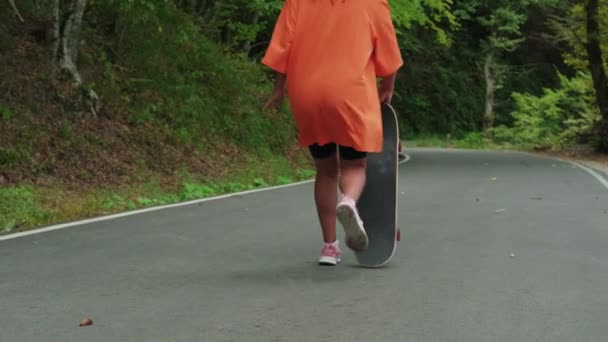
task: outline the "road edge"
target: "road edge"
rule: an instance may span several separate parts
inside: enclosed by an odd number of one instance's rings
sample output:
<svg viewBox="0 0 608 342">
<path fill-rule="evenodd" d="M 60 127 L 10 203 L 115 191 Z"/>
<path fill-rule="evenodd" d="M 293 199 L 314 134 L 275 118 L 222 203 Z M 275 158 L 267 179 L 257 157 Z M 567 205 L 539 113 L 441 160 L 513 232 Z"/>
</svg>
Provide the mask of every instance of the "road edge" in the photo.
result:
<svg viewBox="0 0 608 342">
<path fill-rule="evenodd" d="M 221 195 L 165 205 L 149 207 L 147 208 L 94 217 L 86 219 L 68 222 L 29 230 L 22 232 L 12 233 L 4 235 L 0 235 L 0 242 L 43 233 L 94 223 L 100 222 L 152 212 L 187 206 L 224 199 L 237 196 L 242 196 L 262 192 L 271 191 L 303 185 L 311 183 L 315 180 L 313 179 L 281 185 L 260 188 L 251 190 L 229 193 Z M 405 159 L 399 161 L 399 165 L 410 161 L 411 157 L 404 153 Z"/>
<path fill-rule="evenodd" d="M 608 177 L 608 173 L 602 170 L 597 169 L 590 165 L 584 165 L 588 163 L 583 162 L 585 161 L 567 159 L 556 157 L 543 155 L 539 155 L 549 159 L 571 164 L 572 165 L 585 171 L 592 176 L 604 186 L 608 191 L 608 179 L 604 177 Z M 603 176 L 604 173 L 607 176 Z M 532 154 L 535 155 L 537 154 Z"/>
</svg>

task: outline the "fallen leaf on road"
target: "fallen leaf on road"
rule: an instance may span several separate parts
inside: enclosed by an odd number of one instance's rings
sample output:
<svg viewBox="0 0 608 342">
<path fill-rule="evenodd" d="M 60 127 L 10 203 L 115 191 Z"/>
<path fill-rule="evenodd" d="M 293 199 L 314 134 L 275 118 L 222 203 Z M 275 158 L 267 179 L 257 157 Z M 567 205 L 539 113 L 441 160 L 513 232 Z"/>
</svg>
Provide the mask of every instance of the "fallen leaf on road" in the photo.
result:
<svg viewBox="0 0 608 342">
<path fill-rule="evenodd" d="M 82 327 L 85 326 L 89 326 L 93 324 L 92 320 L 88 318 L 85 319 L 83 319 L 80 323 L 81 328 Z"/>
</svg>

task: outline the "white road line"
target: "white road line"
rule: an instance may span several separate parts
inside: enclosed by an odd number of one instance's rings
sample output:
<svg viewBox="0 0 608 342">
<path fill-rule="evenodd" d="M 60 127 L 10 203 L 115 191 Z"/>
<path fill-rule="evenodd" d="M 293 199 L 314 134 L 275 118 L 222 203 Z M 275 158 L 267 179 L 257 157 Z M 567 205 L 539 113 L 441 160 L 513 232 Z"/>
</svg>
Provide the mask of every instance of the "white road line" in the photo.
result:
<svg viewBox="0 0 608 342">
<path fill-rule="evenodd" d="M 185 206 L 237 196 L 250 194 L 265 191 L 275 190 L 289 187 L 293 187 L 311 182 L 314 180 L 309 180 L 285 185 L 262 188 L 217 196 L 189 201 L 160 206 L 152 207 L 109 215 L 62 224 L 55 225 L 43 228 L 1 236 L 0 237 L 0 241 L 12 239 L 30 235 L 42 233 L 66 228 L 81 225 L 109 220 L 155 211 Z"/>
<path fill-rule="evenodd" d="M 594 170 L 588 167 L 577 162 L 567 160 L 567 162 L 576 166 L 586 171 L 594 177 L 607 189 L 608 189 L 608 180 Z"/>
<path fill-rule="evenodd" d="M 269 187 L 239 192 L 226 194 L 218 196 L 183 202 L 160 206 L 152 207 L 109 215 L 87 219 L 61 224 L 54 225 L 43 228 L 34 229 L 27 231 L 0 236 L 0 241 L 4 241 L 47 232 L 54 231 L 71 227 L 110 220 L 154 211 L 158 211 L 167 209 L 180 207 L 212 201 L 238 196 L 256 193 L 265 191 L 269 191 L 298 186 L 310 183 L 314 181 L 314 179 L 289 184 Z M 411 159 L 409 155 L 405 154 L 405 160 L 398 162 L 400 164 L 407 162 Z"/>
<path fill-rule="evenodd" d="M 549 156 L 538 154 L 527 152 L 520 152 L 525 154 L 539 158 L 543 158 L 551 160 L 559 161 L 564 163 L 568 163 L 585 171 L 595 178 L 597 180 L 608 190 L 608 180 L 602 176 L 602 175 L 591 168 L 584 165 L 578 162 L 567 159 L 557 157 Z"/>
</svg>

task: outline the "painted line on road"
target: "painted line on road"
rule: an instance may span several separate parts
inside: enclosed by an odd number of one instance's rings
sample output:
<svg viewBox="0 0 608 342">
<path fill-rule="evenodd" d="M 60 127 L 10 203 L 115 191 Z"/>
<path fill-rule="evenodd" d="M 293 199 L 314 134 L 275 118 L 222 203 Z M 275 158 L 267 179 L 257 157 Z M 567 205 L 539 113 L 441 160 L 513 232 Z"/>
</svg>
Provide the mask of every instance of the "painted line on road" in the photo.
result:
<svg viewBox="0 0 608 342">
<path fill-rule="evenodd" d="M 234 193 L 188 201 L 166 205 L 152 207 L 125 212 L 97 217 L 93 218 L 75 221 L 67 223 L 50 226 L 43 228 L 1 236 L 0 237 L 0 241 L 53 231 L 67 228 L 75 226 L 121 218 L 144 213 L 163 210 L 167 209 L 187 206 L 237 196 L 250 194 L 265 191 L 276 190 L 284 188 L 293 187 L 312 182 L 314 180 L 307 180 L 300 182 L 277 186 L 256 189 Z"/>
<path fill-rule="evenodd" d="M 543 158 L 562 162 L 570 164 L 583 170 L 588 173 L 601 183 L 608 190 L 608 180 L 599 173 L 591 168 L 584 165 L 578 162 L 553 156 L 549 156 L 527 152 L 520 152 L 525 154 L 539 158 Z"/>
<path fill-rule="evenodd" d="M 244 195 L 252 194 L 266 191 L 270 191 L 303 185 L 314 182 L 314 178 L 309 180 L 283 185 L 262 188 L 226 194 L 222 195 L 166 205 L 146 208 L 131 211 L 108 215 L 66 223 L 54 225 L 42 228 L 34 229 L 27 231 L 0 236 L 0 241 L 4 241 L 42 233 L 64 229 L 77 226 L 105 221 L 156 211 L 186 206 Z M 402 164 L 407 162 L 412 158 L 408 155 L 404 153 L 405 159 L 398 164 Z"/>
<path fill-rule="evenodd" d="M 608 181 L 604 177 L 594 170 L 593 169 L 586 166 L 577 162 L 567 160 L 565 161 L 576 166 L 586 171 L 594 177 L 607 189 L 608 189 Z"/>
</svg>

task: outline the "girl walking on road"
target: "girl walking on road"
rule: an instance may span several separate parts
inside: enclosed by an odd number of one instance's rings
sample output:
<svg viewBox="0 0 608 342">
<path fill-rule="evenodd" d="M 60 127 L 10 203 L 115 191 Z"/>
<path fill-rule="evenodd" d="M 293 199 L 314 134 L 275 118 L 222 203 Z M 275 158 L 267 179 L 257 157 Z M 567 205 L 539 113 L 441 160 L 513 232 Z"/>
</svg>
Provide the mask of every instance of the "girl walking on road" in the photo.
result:
<svg viewBox="0 0 608 342">
<path fill-rule="evenodd" d="M 367 152 L 381 152 L 383 137 L 380 102 L 390 103 L 397 71 L 403 64 L 387 0 L 286 0 L 276 23 L 270 44 L 262 62 L 277 73 L 274 90 L 265 106 L 266 110 L 282 103 L 287 93 L 299 134 L 299 144 L 308 147 L 316 165 L 314 196 L 324 241 L 319 262 L 323 265 L 336 265 L 340 260 L 342 254 L 336 232 L 336 216 L 344 228 L 346 245 L 353 250 L 367 249 L 368 241 L 364 226 L 355 206 L 365 186 L 365 164 Z M 338 184 L 343 195 L 338 202 Z M 382 78 L 381 86 L 377 86 L 377 77 Z"/>
</svg>

